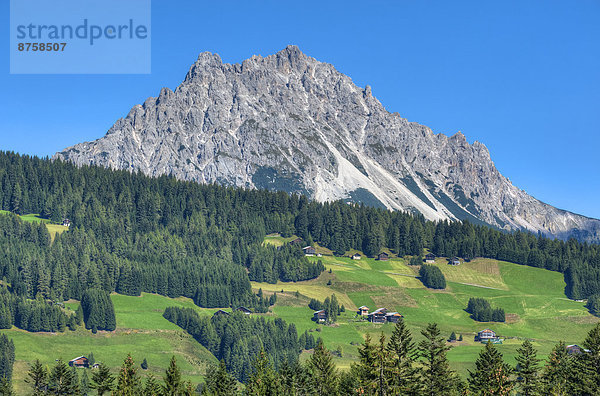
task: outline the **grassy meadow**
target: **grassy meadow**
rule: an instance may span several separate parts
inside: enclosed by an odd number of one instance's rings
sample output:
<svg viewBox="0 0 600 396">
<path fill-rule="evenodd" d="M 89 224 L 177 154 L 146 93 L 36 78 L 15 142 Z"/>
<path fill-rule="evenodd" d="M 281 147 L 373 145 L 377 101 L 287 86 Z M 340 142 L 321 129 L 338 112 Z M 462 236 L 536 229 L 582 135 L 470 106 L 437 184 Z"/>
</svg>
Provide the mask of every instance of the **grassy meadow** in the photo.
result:
<svg viewBox="0 0 600 396">
<path fill-rule="evenodd" d="M 50 220 L 42 218 L 39 214 L 28 214 L 24 215 L 18 215 L 22 221 L 33 223 L 34 222 L 38 223 L 40 222 L 45 224 L 53 241 L 56 235 L 68 230 L 68 227 L 66 227 L 61 224 L 53 224 Z M 5 214 L 11 213 L 10 211 L 0 210 L 0 215 Z"/>
<path fill-rule="evenodd" d="M 273 314 L 296 324 L 299 331 L 312 330 L 315 337 L 322 337 L 327 347 L 333 350 L 341 347 L 342 357 L 336 359 L 338 366 L 344 368 L 357 358 L 357 346 L 368 332 L 376 340 L 382 332 L 389 336 L 393 328 L 392 324 L 371 324 L 358 319 L 353 310 L 364 304 L 371 309 L 382 307 L 402 313 L 417 342 L 421 337 L 419 332 L 431 322 L 436 322 L 446 337 L 452 332 L 463 335 L 464 341 L 453 343 L 449 355 L 453 368 L 464 375 L 470 369 L 483 345 L 473 341 L 475 333 L 489 327 L 505 340 L 498 348 L 512 365 L 518 348 L 524 339 L 530 339 L 538 349 L 540 356 L 545 358 L 556 343 L 562 340 L 568 343 L 581 343 L 590 329 L 598 322 L 598 318 L 589 314 L 583 303 L 570 300 L 564 294 L 565 283 L 561 273 L 489 259 L 477 259 L 451 267 L 444 258 L 437 259 L 435 265 L 441 269 L 447 279 L 447 289 L 439 291 L 426 288 L 417 278 L 419 267 L 409 266 L 403 258 L 392 258 L 386 262 L 368 258 L 355 260 L 345 257 L 322 256 L 308 259 L 322 261 L 328 271 L 315 280 L 305 282 L 269 284 L 252 282 L 255 289 L 262 288 L 264 292 L 279 292 L 278 304 L 273 308 Z M 318 325 L 311 321 L 312 312 L 306 304 L 310 298 L 324 299 L 334 293 L 346 310 L 334 326 Z M 505 323 L 476 323 L 465 310 L 469 297 L 482 297 L 490 300 L 491 304 L 505 310 L 507 319 Z M 301 296 L 296 298 L 296 290 Z"/>
</svg>

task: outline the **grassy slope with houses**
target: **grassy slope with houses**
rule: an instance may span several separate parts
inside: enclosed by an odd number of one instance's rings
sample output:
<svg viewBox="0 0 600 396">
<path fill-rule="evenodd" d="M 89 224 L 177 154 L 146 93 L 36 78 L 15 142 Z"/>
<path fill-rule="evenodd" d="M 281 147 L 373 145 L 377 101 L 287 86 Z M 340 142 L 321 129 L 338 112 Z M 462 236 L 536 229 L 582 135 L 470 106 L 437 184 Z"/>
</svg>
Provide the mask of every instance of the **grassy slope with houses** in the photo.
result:
<svg viewBox="0 0 600 396">
<path fill-rule="evenodd" d="M 598 319 L 589 314 L 583 303 L 570 300 L 564 294 L 565 284 L 561 273 L 488 259 L 478 259 L 456 266 L 448 265 L 446 259 L 438 258 L 435 263 L 445 275 L 448 285 L 443 291 L 429 290 L 417 279 L 418 267 L 407 265 L 407 260 L 391 257 L 387 262 L 364 257 L 360 260 L 333 256 L 326 249 L 316 248 L 324 256 L 309 258 L 314 261 L 320 259 L 331 273 L 325 272 L 318 279 L 304 282 L 269 284 L 253 282 L 253 287 L 268 292 L 278 292 L 278 301 L 272 313 L 296 324 L 299 331 L 313 330 L 315 335 L 323 338 L 327 347 L 333 350 L 341 348 L 343 357 L 336 359 L 339 367 L 348 367 L 357 357 L 357 346 L 368 332 L 377 340 L 382 331 L 390 335 L 393 324 L 378 325 L 365 322 L 355 317 L 355 308 L 366 304 L 371 310 L 380 307 L 403 314 L 416 339 L 420 338 L 420 331 L 430 322 L 437 322 L 448 337 L 451 332 L 463 335 L 464 341 L 453 343 L 449 356 L 453 367 L 464 375 L 472 366 L 483 344 L 473 342 L 476 332 L 489 327 L 506 340 L 498 347 L 511 363 L 521 342 L 526 338 L 532 340 L 544 359 L 558 341 L 562 340 L 568 343 L 580 343 Z M 346 310 L 334 326 L 317 325 L 311 321 L 312 312 L 306 305 L 310 298 L 324 299 L 334 293 Z M 504 308 L 507 315 L 507 323 L 477 323 L 464 310 L 470 297 L 482 297 L 490 300 L 492 305 Z M 268 236 L 264 242 L 278 245 L 290 240 L 278 236 Z"/>
<path fill-rule="evenodd" d="M 478 259 L 456 266 L 447 265 L 445 259 L 438 259 L 435 264 L 441 268 L 448 282 L 447 290 L 436 291 L 425 288 L 417 278 L 418 268 L 407 265 L 405 259 L 393 257 L 386 262 L 364 257 L 360 260 L 333 256 L 327 249 L 316 247 L 323 256 L 309 258 L 323 261 L 327 269 L 319 278 L 311 281 L 270 284 L 252 282 L 255 290 L 261 288 L 266 295 L 277 292 L 277 303 L 267 317 L 280 317 L 296 325 L 299 332 L 312 331 L 315 338 L 322 337 L 330 350 L 341 350 L 342 356 L 334 358 L 339 368 L 347 368 L 358 357 L 358 346 L 369 332 L 375 340 L 383 331 L 388 337 L 393 328 L 392 324 L 372 324 L 356 318 L 354 309 L 365 304 L 371 309 L 383 307 L 403 314 L 416 339 L 420 339 L 419 331 L 430 322 L 437 322 L 447 336 L 453 331 L 464 336 L 464 341 L 453 343 L 449 356 L 453 368 L 464 374 L 471 368 L 482 345 L 473 341 L 476 331 L 489 327 L 506 340 L 499 348 L 511 363 L 523 338 L 531 339 L 544 358 L 556 342 L 563 340 L 568 343 L 580 343 L 598 319 L 589 314 L 582 303 L 569 300 L 564 294 L 564 281 L 560 273 L 488 259 Z M 150 368 L 142 374 L 151 373 L 161 378 L 172 354 L 177 356 L 184 378 L 196 383 L 200 382 L 208 364 L 214 363 L 217 359 L 182 330 L 161 316 L 167 306 L 194 307 L 200 314 L 211 315 L 217 310 L 197 308 L 190 299 L 176 299 L 144 293 L 140 298 L 112 294 L 117 320 L 117 330 L 111 333 L 99 332 L 95 335 L 82 328 L 62 333 L 29 333 L 15 328 L 1 331 L 14 340 L 16 348 L 15 389 L 22 394 L 26 388 L 24 381 L 29 363 L 37 359 L 50 366 L 58 357 L 67 360 L 93 352 L 96 360 L 104 362 L 116 372 L 126 354 L 131 353 L 138 365 L 146 357 Z M 469 297 L 483 297 L 491 300 L 492 305 L 504 308 L 507 314 L 507 323 L 477 323 L 464 311 Z M 334 293 L 346 309 L 333 326 L 317 325 L 312 320 L 312 310 L 307 306 L 310 298 L 324 299 Z M 279 245 L 294 239 L 269 235 L 264 242 Z M 73 301 L 65 303 L 65 309 L 75 310 L 79 303 Z M 300 358 L 304 359 L 309 355 L 305 351 Z"/>
</svg>

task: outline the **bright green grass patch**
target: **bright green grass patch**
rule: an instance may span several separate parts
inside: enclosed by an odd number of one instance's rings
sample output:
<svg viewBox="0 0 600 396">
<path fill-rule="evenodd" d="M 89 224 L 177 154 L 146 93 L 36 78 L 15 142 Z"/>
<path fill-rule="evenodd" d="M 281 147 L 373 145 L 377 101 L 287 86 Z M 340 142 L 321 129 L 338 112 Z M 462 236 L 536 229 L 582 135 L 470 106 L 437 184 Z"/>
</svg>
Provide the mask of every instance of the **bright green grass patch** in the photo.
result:
<svg viewBox="0 0 600 396">
<path fill-rule="evenodd" d="M 25 215 L 18 215 L 23 221 L 31 223 L 44 223 L 50 234 L 52 242 L 56 235 L 68 230 L 68 227 L 66 227 L 61 224 L 52 224 L 49 219 L 44 219 L 38 214 L 29 214 Z M 0 210 L 0 215 L 12 213 L 10 211 Z"/>
<path fill-rule="evenodd" d="M 297 238 L 297 236 L 283 237 L 281 235 L 277 234 L 269 234 L 271 235 L 267 235 L 264 239 L 264 244 L 268 244 L 276 246 L 281 246 Z"/>
<path fill-rule="evenodd" d="M 194 306 L 188 298 L 171 299 L 167 297 L 143 293 L 141 297 L 112 295 L 117 321 L 117 330 L 113 332 L 99 332 L 95 335 L 81 327 L 73 332 L 68 330 L 63 333 L 31 333 L 16 329 L 2 331 L 15 341 L 16 359 L 14 374 L 14 383 L 17 394 L 26 394 L 26 385 L 24 381 L 28 368 L 28 364 L 39 358 L 42 363 L 52 366 L 55 359 L 61 358 L 66 361 L 93 352 L 96 361 L 104 362 L 116 373 L 127 353 L 131 353 L 138 365 L 146 358 L 149 365 L 149 371 L 140 370 L 143 376 L 151 372 L 158 378 L 162 377 L 172 355 L 176 356 L 184 379 L 197 383 L 201 381 L 208 365 L 216 362 L 214 356 L 182 330 L 162 317 L 162 313 L 167 306 L 195 307 L 202 314 L 209 314 L 215 310 L 205 310 Z M 65 304 L 65 308 L 75 310 L 80 303 L 71 301 Z"/>
<path fill-rule="evenodd" d="M 302 295 L 310 298 L 314 298 L 323 301 L 334 293 L 340 304 L 346 305 L 344 306 L 352 309 L 356 308 L 351 300 L 348 296 L 325 285 L 318 284 L 313 281 L 295 282 L 279 282 L 276 284 L 263 283 L 255 282 L 251 282 L 253 289 L 257 290 L 261 287 L 263 291 L 274 292 L 281 292 L 282 289 L 287 293 L 294 293 L 297 291 Z"/>
</svg>

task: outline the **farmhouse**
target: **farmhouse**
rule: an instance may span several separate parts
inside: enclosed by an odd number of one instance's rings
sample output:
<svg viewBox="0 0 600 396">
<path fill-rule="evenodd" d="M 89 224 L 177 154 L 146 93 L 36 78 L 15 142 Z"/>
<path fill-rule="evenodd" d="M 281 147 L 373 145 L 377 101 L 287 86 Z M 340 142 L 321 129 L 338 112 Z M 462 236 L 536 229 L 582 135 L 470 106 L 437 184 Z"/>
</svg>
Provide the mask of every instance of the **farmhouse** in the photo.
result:
<svg viewBox="0 0 600 396">
<path fill-rule="evenodd" d="M 318 323 L 322 323 L 326 321 L 327 317 L 325 311 L 326 310 L 318 310 L 320 311 L 315 311 L 313 314 L 313 320 Z"/>
<path fill-rule="evenodd" d="M 289 242 L 290 245 L 293 245 L 297 246 L 302 244 L 303 243 L 303 239 L 299 237 L 296 238 Z"/>
<path fill-rule="evenodd" d="M 358 310 L 357 314 L 361 316 L 368 316 L 369 314 L 369 308 L 366 306 L 362 306 L 358 308 Z"/>
<path fill-rule="evenodd" d="M 449 264 L 455 266 L 460 265 L 461 263 L 459 258 L 457 257 L 453 257 L 450 261 L 449 259 Z"/>
<path fill-rule="evenodd" d="M 378 309 L 368 314 L 368 320 L 373 323 L 385 323 L 387 319 L 386 320 L 387 309 L 385 308 L 378 308 Z"/>
<path fill-rule="evenodd" d="M 248 309 L 244 307 L 240 307 L 235 310 L 236 311 L 237 311 L 241 312 L 246 315 L 249 315 L 253 312 Z"/>
<path fill-rule="evenodd" d="M 361 259 L 361 255 L 357 253 L 354 254 L 350 257 L 354 260 L 359 260 Z"/>
<path fill-rule="evenodd" d="M 430 264 L 435 263 L 435 255 L 431 253 L 428 253 L 425 257 L 424 262 Z"/>
<path fill-rule="evenodd" d="M 315 248 L 311 246 L 307 246 L 302 249 L 306 257 L 307 256 L 313 256 L 316 254 L 316 250 Z"/>
<path fill-rule="evenodd" d="M 385 318 L 386 316 L 386 321 L 392 323 L 396 323 L 404 316 L 396 312 L 392 312 L 390 313 L 386 313 Z"/>
<path fill-rule="evenodd" d="M 381 261 L 385 261 L 389 259 L 389 255 L 387 253 L 383 252 L 381 252 L 377 257 L 377 259 Z"/>
<path fill-rule="evenodd" d="M 230 313 L 225 311 L 221 309 L 217 310 L 213 315 L 213 317 L 218 316 L 226 315 L 226 316 L 230 315 Z"/>
<path fill-rule="evenodd" d="M 69 361 L 69 366 L 77 368 L 85 368 L 89 367 L 89 362 L 88 358 L 84 356 L 80 356 Z"/>
<path fill-rule="evenodd" d="M 485 329 L 477 333 L 479 334 L 475 337 L 475 341 L 485 342 L 490 341 L 494 341 L 498 339 L 498 338 L 495 332 L 489 329 Z"/>
<path fill-rule="evenodd" d="M 572 345 L 570 345 L 566 346 L 567 353 L 570 355 L 578 355 L 584 353 L 588 353 L 591 351 L 587 349 L 585 349 L 575 344 Z"/>
</svg>

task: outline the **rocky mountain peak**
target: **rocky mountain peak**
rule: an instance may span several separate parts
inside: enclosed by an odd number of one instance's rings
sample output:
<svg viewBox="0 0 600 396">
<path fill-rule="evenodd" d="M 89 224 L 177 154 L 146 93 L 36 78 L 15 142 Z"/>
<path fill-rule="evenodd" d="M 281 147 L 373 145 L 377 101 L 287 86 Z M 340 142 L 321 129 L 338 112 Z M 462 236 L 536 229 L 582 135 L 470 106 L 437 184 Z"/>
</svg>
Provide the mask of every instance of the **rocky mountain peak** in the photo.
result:
<svg viewBox="0 0 600 396">
<path fill-rule="evenodd" d="M 81 143 L 57 153 L 56 157 L 82 164 L 96 164 L 119 169 L 140 170 L 150 175 L 172 174 L 181 179 L 206 183 L 213 182 L 250 188 L 264 188 L 305 194 L 320 201 L 340 199 L 391 209 L 420 213 L 430 220 L 466 220 L 508 230 L 527 229 L 563 238 L 574 235 L 583 240 L 600 241 L 600 221 L 560 210 L 539 201 L 517 188 L 497 171 L 485 146 L 478 142 L 469 144 L 461 131 L 450 137 L 434 133 L 427 127 L 404 119 L 397 113 L 390 114 L 372 94 L 371 86 L 360 88 L 331 65 L 307 56 L 296 46 L 289 46 L 273 55 L 252 57 L 239 64 L 224 64 L 218 54 L 202 53 L 190 69 L 184 81 L 175 91 L 163 87 L 157 97 L 148 98 L 143 105 L 134 106 L 126 117 L 117 121 L 105 136 L 93 142 Z"/>
</svg>

